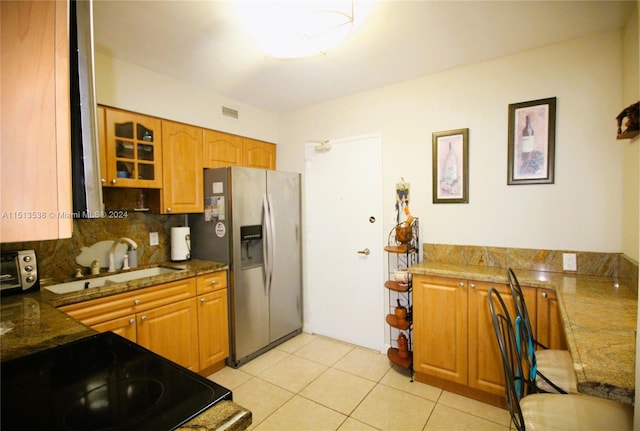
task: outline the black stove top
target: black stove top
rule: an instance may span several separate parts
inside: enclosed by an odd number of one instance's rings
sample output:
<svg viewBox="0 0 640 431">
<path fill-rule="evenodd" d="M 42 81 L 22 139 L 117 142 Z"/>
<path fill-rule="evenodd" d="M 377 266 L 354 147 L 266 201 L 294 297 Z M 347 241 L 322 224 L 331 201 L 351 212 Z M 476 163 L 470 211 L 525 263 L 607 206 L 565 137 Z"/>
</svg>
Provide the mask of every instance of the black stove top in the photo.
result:
<svg viewBox="0 0 640 431">
<path fill-rule="evenodd" d="M 111 332 L 106 332 L 0 364 L 1 394 L 0 428 L 4 431 L 17 430 L 61 430 L 78 431 L 119 430 L 153 431 L 172 430 L 223 399 L 232 400 L 231 391 L 130 341 Z"/>
</svg>

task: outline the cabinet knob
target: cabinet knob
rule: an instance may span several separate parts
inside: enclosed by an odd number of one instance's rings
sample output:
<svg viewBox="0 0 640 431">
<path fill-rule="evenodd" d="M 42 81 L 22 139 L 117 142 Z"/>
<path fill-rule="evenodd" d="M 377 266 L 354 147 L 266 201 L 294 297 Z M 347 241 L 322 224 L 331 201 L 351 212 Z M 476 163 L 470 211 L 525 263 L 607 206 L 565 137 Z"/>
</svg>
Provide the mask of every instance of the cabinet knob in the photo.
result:
<svg viewBox="0 0 640 431">
<path fill-rule="evenodd" d="M 463 282 L 459 282 L 459 286 L 462 287 L 464 287 L 465 283 Z"/>
<path fill-rule="evenodd" d="M 470 285 L 470 289 L 471 287 L 472 289 L 476 287 L 474 283 L 471 283 Z"/>
<path fill-rule="evenodd" d="M 200 302 L 203 303 L 205 303 L 205 298 L 200 298 Z"/>
<path fill-rule="evenodd" d="M 133 301 L 134 305 L 140 305 L 141 303 L 142 302 L 138 299 L 137 299 Z"/>
<path fill-rule="evenodd" d="M 143 321 L 147 320 L 147 316 L 146 315 L 142 315 L 144 316 L 141 316 L 141 321 Z"/>
<path fill-rule="evenodd" d="M 129 321 L 129 324 L 135 324 L 135 319 L 131 318 Z"/>
<path fill-rule="evenodd" d="M 213 285 L 217 284 L 217 280 L 212 280 L 211 283 Z"/>
<path fill-rule="evenodd" d="M 546 292 L 542 292 L 541 296 L 546 299 L 548 297 L 548 293 Z"/>
<path fill-rule="evenodd" d="M 104 184 L 107 182 L 105 178 L 101 178 L 101 183 Z"/>
<path fill-rule="evenodd" d="M 167 212 L 171 212 L 172 210 L 171 206 L 170 208 L 169 206 L 166 210 Z"/>
<path fill-rule="evenodd" d="M 115 185 L 117 182 L 117 180 L 115 179 L 113 179 L 109 182 L 113 185 Z"/>
</svg>

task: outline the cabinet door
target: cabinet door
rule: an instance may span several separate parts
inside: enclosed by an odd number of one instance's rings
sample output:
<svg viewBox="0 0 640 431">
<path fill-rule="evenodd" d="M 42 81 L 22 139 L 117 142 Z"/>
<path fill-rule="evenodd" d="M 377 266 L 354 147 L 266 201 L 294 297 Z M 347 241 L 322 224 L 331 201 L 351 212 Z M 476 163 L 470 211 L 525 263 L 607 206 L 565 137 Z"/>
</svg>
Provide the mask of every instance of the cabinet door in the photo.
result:
<svg viewBox="0 0 640 431">
<path fill-rule="evenodd" d="M 2 126 L 0 132 L 0 191 L 2 215 L 0 219 L 0 237 L 2 242 L 45 240 L 71 237 L 72 232 L 71 167 L 69 117 L 69 55 L 67 2 L 55 1 L 1 1 L 0 6 L 0 75 Z"/>
<path fill-rule="evenodd" d="M 426 276 L 414 275 L 413 284 L 414 371 L 461 384 L 467 384 L 467 282 L 462 280 Z"/>
<path fill-rule="evenodd" d="M 268 169 L 275 170 L 276 166 L 276 146 L 277 145 L 257 140 L 248 138 L 243 138 L 243 166 Z"/>
<path fill-rule="evenodd" d="M 204 168 L 214 168 L 230 166 L 238 166 L 242 165 L 242 160 L 243 148 L 242 137 L 212 130 L 204 129 L 203 152 L 203 162 Z"/>
<path fill-rule="evenodd" d="M 101 182 L 103 186 L 107 186 L 107 182 L 108 172 L 107 164 L 106 123 L 105 125 L 106 117 L 106 111 L 105 107 L 101 106 L 97 106 L 97 116 L 98 138 L 99 148 Z"/>
<path fill-rule="evenodd" d="M 564 350 L 568 349 L 563 328 L 563 324 L 555 291 L 548 289 L 537 289 L 537 325 L 536 338 L 538 341 L 551 349 Z"/>
<path fill-rule="evenodd" d="M 111 331 L 133 342 L 137 342 L 136 327 L 136 316 L 134 315 L 124 316 L 124 317 L 112 320 L 90 326 L 91 328 L 99 332 L 104 332 Z"/>
<path fill-rule="evenodd" d="M 115 109 L 107 108 L 105 117 L 106 137 L 106 152 L 107 186 L 145 188 L 161 188 L 162 180 L 161 119 Z"/>
<path fill-rule="evenodd" d="M 198 297 L 198 319 L 199 341 L 199 351 L 200 369 L 204 369 L 212 366 L 226 359 L 229 355 L 228 315 L 227 300 L 227 293 L 226 289 L 221 289 Z"/>
<path fill-rule="evenodd" d="M 469 386 L 486 392 L 504 396 L 504 374 L 501 357 L 491 317 L 488 301 L 488 292 L 490 287 L 494 287 L 501 293 L 513 320 L 515 316 L 515 306 L 509 285 L 469 281 Z M 529 312 L 535 317 L 536 306 L 535 289 L 522 287 Z"/>
<path fill-rule="evenodd" d="M 203 196 L 202 129 L 194 126 L 162 120 L 163 161 L 162 213 L 185 213 L 202 212 L 204 207 Z"/>
<path fill-rule="evenodd" d="M 198 356 L 198 324 L 196 299 L 192 298 L 149 310 L 145 312 L 137 314 L 137 342 L 144 347 L 193 371 L 199 371 Z"/>
</svg>

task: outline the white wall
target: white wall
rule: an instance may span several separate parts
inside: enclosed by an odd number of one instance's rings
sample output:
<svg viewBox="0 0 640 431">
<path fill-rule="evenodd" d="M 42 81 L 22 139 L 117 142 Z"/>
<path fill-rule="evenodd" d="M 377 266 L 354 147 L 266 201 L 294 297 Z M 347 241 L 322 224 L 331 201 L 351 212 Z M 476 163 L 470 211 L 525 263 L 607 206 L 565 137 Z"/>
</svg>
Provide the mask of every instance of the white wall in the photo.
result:
<svg viewBox="0 0 640 431">
<path fill-rule="evenodd" d="M 95 57 L 96 89 L 98 103 L 185 123 L 275 143 L 278 141 L 278 124 L 276 114 L 208 92 L 172 78 L 97 52 Z M 222 105 L 240 111 L 238 120 L 222 116 L 221 111 Z"/>
<path fill-rule="evenodd" d="M 390 226 L 395 184 L 403 177 L 411 184 L 411 205 L 413 214 L 421 218 L 421 240 L 433 243 L 467 244 L 530 248 L 571 249 L 585 251 L 618 252 L 622 250 L 622 171 L 623 147 L 615 138 L 615 117 L 622 107 L 622 33 L 616 31 L 517 54 L 330 101 L 281 115 L 277 166 L 285 170 L 304 172 L 304 143 L 311 139 L 330 139 L 375 132 L 382 132 L 385 196 L 385 225 Z M 557 96 L 557 109 L 555 185 L 507 186 L 507 104 Z M 431 150 L 432 132 L 469 127 L 470 179 L 470 204 L 432 204 Z"/>
<path fill-rule="evenodd" d="M 640 240 L 639 231 L 640 225 L 638 221 L 640 216 L 639 202 L 640 196 L 640 135 L 631 140 L 625 140 L 617 141 L 624 147 L 624 161 L 623 170 L 624 174 L 623 185 L 623 245 L 622 252 L 638 262 L 640 253 L 639 244 Z M 623 62 L 624 66 L 623 81 L 623 102 L 620 110 L 640 100 L 640 68 L 639 64 L 640 50 L 638 27 L 638 12 L 637 10 L 630 16 L 623 33 Z"/>
</svg>

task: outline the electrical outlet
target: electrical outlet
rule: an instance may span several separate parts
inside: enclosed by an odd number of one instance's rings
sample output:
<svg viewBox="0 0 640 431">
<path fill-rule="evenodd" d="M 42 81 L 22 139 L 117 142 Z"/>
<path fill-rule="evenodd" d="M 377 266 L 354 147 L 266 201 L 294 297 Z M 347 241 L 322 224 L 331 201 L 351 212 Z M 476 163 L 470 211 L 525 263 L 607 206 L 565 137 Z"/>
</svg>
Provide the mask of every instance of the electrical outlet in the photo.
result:
<svg viewBox="0 0 640 431">
<path fill-rule="evenodd" d="M 159 245 L 159 241 L 158 234 L 157 232 L 150 232 L 149 234 L 149 238 L 150 246 L 155 246 Z"/>
<path fill-rule="evenodd" d="M 566 271 L 577 271 L 577 265 L 576 254 L 574 253 L 563 253 L 563 270 Z"/>
</svg>

